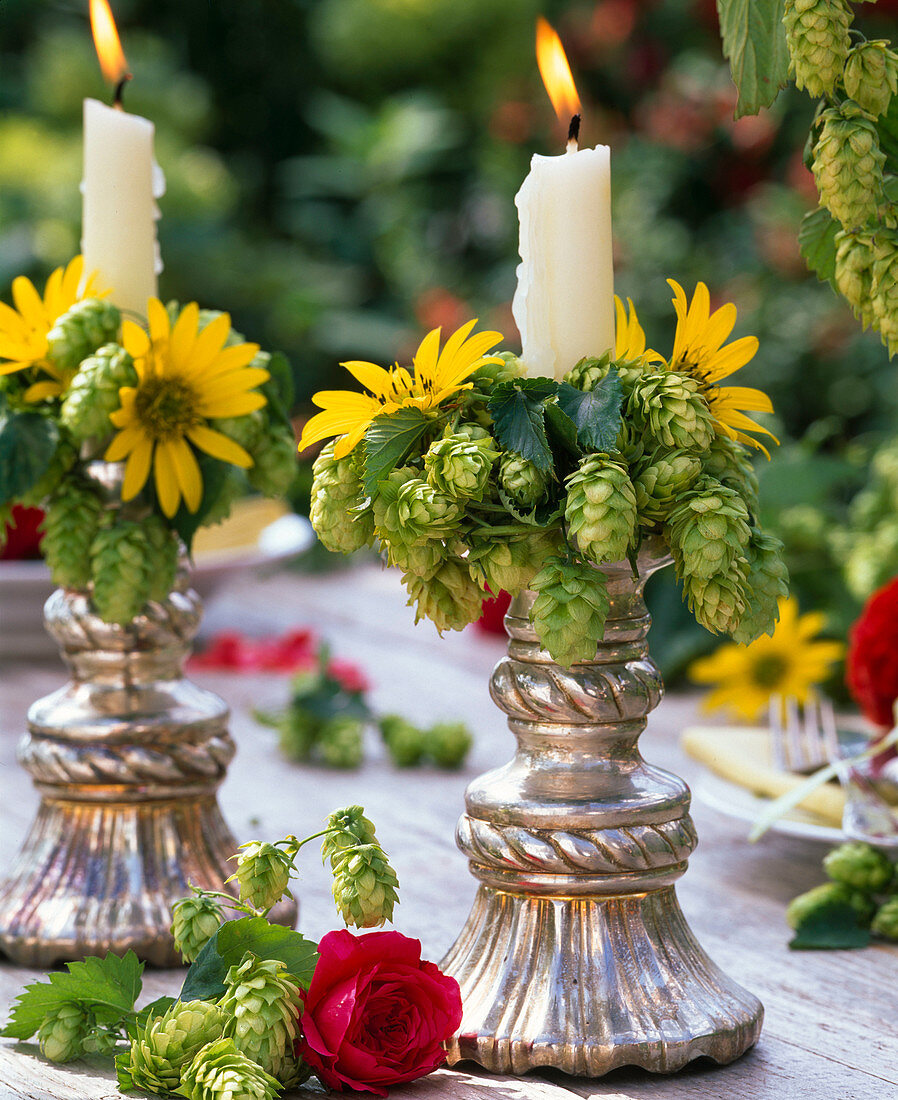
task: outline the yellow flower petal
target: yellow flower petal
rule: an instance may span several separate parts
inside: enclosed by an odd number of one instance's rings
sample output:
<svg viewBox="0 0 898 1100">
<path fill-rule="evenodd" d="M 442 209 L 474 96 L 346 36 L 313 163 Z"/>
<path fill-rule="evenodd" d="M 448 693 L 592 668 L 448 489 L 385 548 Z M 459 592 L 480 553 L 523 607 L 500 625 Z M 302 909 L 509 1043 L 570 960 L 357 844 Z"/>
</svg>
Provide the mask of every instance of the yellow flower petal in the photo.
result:
<svg viewBox="0 0 898 1100">
<path fill-rule="evenodd" d="M 170 450 L 166 444 L 161 444 L 156 447 L 153 462 L 153 468 L 157 497 L 163 513 L 170 518 L 176 513 L 180 499 L 180 494 L 176 472 Z"/>
<path fill-rule="evenodd" d="M 142 437 L 134 447 L 127 460 L 122 488 L 122 500 L 127 501 L 133 499 L 142 491 L 149 477 L 151 462 L 153 455 L 153 442 L 146 437 Z"/>
<path fill-rule="evenodd" d="M 27 388 L 24 395 L 24 399 L 28 402 L 32 403 L 60 396 L 63 391 L 63 388 L 59 381 L 44 380 L 33 384 Z"/>
<path fill-rule="evenodd" d="M 160 445 L 164 448 L 168 448 L 182 494 L 188 509 L 191 513 L 196 513 L 201 503 L 203 490 L 201 473 L 195 455 L 188 443 L 182 438 L 176 438 Z"/>
<path fill-rule="evenodd" d="M 143 358 L 150 350 L 150 339 L 146 331 L 133 321 L 127 319 L 122 322 L 122 343 L 126 351 L 135 359 Z"/>
<path fill-rule="evenodd" d="M 196 425 L 187 432 L 188 438 L 201 450 L 214 457 L 242 468 L 250 468 L 253 464 L 253 460 L 246 450 L 222 432 L 201 425 Z"/>
<path fill-rule="evenodd" d="M 385 396 L 393 391 L 392 373 L 377 365 L 366 361 L 348 361 L 341 364 L 352 376 L 376 396 Z"/>
<path fill-rule="evenodd" d="M 256 392 L 237 394 L 219 400 L 204 402 L 202 409 L 205 416 L 213 418 L 224 418 L 244 415 L 262 408 L 266 405 L 266 399 L 263 395 Z"/>
<path fill-rule="evenodd" d="M 185 367 L 189 361 L 196 344 L 199 319 L 199 306 L 195 301 L 185 306 L 181 311 L 171 331 L 168 352 L 168 360 L 172 373 L 183 373 Z"/>
<path fill-rule="evenodd" d="M 120 461 L 132 452 L 146 437 L 144 432 L 138 426 L 131 425 L 122 428 L 109 444 L 104 455 L 105 461 L 115 462 Z"/>
<path fill-rule="evenodd" d="M 41 298 L 31 281 L 23 276 L 19 276 L 13 280 L 12 291 L 15 306 L 18 311 L 34 329 L 45 324 L 50 320 L 46 316 L 44 306 Z"/>
<path fill-rule="evenodd" d="M 170 318 L 167 310 L 163 303 L 157 298 L 150 298 L 147 305 L 147 312 L 150 341 L 154 344 L 167 344 L 170 334 Z"/>
</svg>

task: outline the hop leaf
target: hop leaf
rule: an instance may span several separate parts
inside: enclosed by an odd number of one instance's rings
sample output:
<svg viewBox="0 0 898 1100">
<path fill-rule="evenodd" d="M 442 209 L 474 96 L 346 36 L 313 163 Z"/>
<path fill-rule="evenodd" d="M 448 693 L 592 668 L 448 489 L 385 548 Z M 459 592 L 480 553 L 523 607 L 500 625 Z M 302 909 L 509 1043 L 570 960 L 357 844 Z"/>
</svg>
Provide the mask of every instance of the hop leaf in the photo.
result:
<svg viewBox="0 0 898 1100">
<path fill-rule="evenodd" d="M 850 48 L 849 28 L 852 20 L 851 8 L 842 0 L 786 0 L 783 20 L 792 61 L 791 68 L 798 88 L 804 88 L 814 97 L 831 94 L 840 76 Z"/>
<path fill-rule="evenodd" d="M 60 410 L 60 421 L 76 441 L 81 442 L 91 437 L 103 438 L 114 430 L 109 416 L 121 407 L 120 388 L 137 384 L 137 376 L 132 359 L 127 351 L 116 344 L 106 344 L 84 360 L 71 381 Z"/>
<path fill-rule="evenodd" d="M 819 137 L 813 149 L 813 171 L 822 203 L 846 230 L 864 226 L 875 215 L 882 196 L 883 170 L 885 155 L 880 148 L 876 127 L 871 117 L 850 99 L 839 106 L 825 110 L 820 117 L 822 124 Z"/>
<path fill-rule="evenodd" d="M 330 442 L 324 447 L 313 464 L 313 483 L 311 493 L 310 520 L 323 545 L 333 552 L 352 553 L 373 541 L 374 533 L 373 519 L 370 512 L 359 513 L 355 508 L 362 496 L 362 487 L 352 455 L 336 460 L 333 454 L 334 443 Z"/>
<path fill-rule="evenodd" d="M 244 1054 L 238 1050 L 232 1038 L 224 1037 L 202 1047 L 183 1071 L 180 1086 L 175 1092 L 189 1100 L 273 1100 L 281 1087 L 278 1081 Z"/>
<path fill-rule="evenodd" d="M 47 500 L 59 491 L 62 481 L 78 460 L 78 448 L 66 437 L 62 437 L 46 472 L 30 489 L 17 498 L 23 507 L 43 508 Z M 60 496 L 68 495 L 60 492 Z"/>
<path fill-rule="evenodd" d="M 121 322 L 120 311 L 109 302 L 94 298 L 87 298 L 79 301 L 57 319 L 47 336 L 47 356 L 63 374 L 73 374 L 82 362 L 104 345 L 116 342 Z"/>
<path fill-rule="evenodd" d="M 334 902 L 347 925 L 365 928 L 378 926 L 391 919 L 398 896 L 398 879 L 383 850 L 378 843 L 367 843 L 344 849 L 332 862 Z"/>
<path fill-rule="evenodd" d="M 824 869 L 829 878 L 854 889 L 870 893 L 882 892 L 893 882 L 895 874 L 894 866 L 885 854 L 867 843 L 855 841 L 842 844 L 828 853 L 823 862 Z"/>
<path fill-rule="evenodd" d="M 291 858 L 281 849 L 269 843 L 253 841 L 240 846 L 239 852 L 231 858 L 237 861 L 237 870 L 227 881 L 238 880 L 240 901 L 259 911 L 268 910 L 286 894 L 291 897 L 287 889 L 291 868 Z"/>
<path fill-rule="evenodd" d="M 220 1035 L 226 1023 L 226 1014 L 217 1004 L 201 1000 L 185 1002 L 177 1001 L 162 1014 L 152 1013 L 133 1035 L 129 1050 L 115 1058 L 119 1087 L 124 1090 L 139 1088 L 155 1093 L 170 1094 L 179 1088 L 182 1071 L 200 1049 Z"/>
<path fill-rule="evenodd" d="M 625 466 L 606 454 L 594 454 L 582 459 L 577 471 L 567 479 L 565 485 L 567 492 L 565 516 L 571 534 L 582 554 L 595 563 L 616 561 L 625 557 L 634 539 L 637 519 L 637 507 L 635 491 Z"/>
<path fill-rule="evenodd" d="M 604 573 L 586 564 L 552 557 L 531 582 L 531 588 L 538 593 L 529 616 L 542 645 L 559 664 L 569 667 L 577 661 L 592 660 L 603 635 L 605 622 L 610 606 Z"/>
<path fill-rule="evenodd" d="M 865 110 L 875 116 L 886 115 L 893 95 L 898 94 L 898 55 L 891 49 L 888 40 L 865 41 L 851 49 L 845 64 L 843 79 L 846 93 Z"/>
<path fill-rule="evenodd" d="M 222 1013 L 228 1018 L 224 1034 L 232 1038 L 236 1048 L 278 1080 L 296 1080 L 296 1064 L 293 1052 L 301 1009 L 300 988 L 280 960 L 258 958 L 248 951 L 240 963 L 231 967 L 226 974 L 226 992 L 220 1003 Z"/>
<path fill-rule="evenodd" d="M 81 589 L 87 588 L 91 576 L 90 561 L 91 548 L 98 531 L 103 508 L 101 499 L 94 490 L 72 482 L 60 493 L 51 499 L 44 521 L 43 553 L 55 583 L 63 587 Z"/>
<path fill-rule="evenodd" d="M 175 948 L 181 955 L 185 963 L 192 963 L 208 941 L 218 930 L 223 920 L 223 909 L 213 898 L 198 891 L 195 895 L 188 896 L 175 903 L 172 908 L 173 922 L 171 928 Z"/>
</svg>

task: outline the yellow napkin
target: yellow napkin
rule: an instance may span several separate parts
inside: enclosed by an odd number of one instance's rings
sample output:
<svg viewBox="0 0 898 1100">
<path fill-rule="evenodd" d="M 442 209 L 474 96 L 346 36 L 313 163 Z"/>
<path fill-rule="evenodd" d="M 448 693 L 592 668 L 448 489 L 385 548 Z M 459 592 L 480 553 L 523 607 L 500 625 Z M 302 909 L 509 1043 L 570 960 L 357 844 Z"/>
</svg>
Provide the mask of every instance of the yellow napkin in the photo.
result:
<svg viewBox="0 0 898 1100">
<path fill-rule="evenodd" d="M 781 771 L 774 766 L 771 757 L 769 731 L 763 728 L 731 727 L 720 728 L 696 727 L 684 730 L 681 739 L 682 747 L 689 756 L 699 761 L 716 774 L 762 797 L 775 798 L 792 790 L 805 780 L 806 776 Z M 827 824 L 840 827 L 845 801 L 840 784 L 832 782 L 823 784 L 807 795 L 799 806 Z"/>
<path fill-rule="evenodd" d="M 236 552 L 245 551 L 256 547 L 260 533 L 274 521 L 287 514 L 289 510 L 283 502 L 260 497 L 250 497 L 236 503 L 233 507 L 230 516 L 220 523 L 209 527 L 202 527 L 197 531 L 193 545 L 194 560 L 201 564 L 206 560 L 230 556 Z"/>
</svg>

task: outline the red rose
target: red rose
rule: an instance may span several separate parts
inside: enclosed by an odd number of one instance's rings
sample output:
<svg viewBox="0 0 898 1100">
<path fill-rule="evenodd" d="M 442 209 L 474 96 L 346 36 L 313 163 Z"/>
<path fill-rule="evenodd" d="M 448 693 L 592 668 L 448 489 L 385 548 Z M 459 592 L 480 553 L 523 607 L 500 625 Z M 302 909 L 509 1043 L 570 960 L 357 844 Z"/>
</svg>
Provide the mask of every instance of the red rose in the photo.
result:
<svg viewBox="0 0 898 1100">
<path fill-rule="evenodd" d="M 387 1087 L 412 1080 L 432 1072 L 445 1061 L 443 1045 L 459 1027 L 462 1014 L 459 983 L 442 973 L 435 964 L 421 960 L 421 943 L 390 930 L 356 936 L 343 929 L 325 934 L 318 947 L 320 957 L 309 989 L 304 993 L 297 1052 L 329 1088 L 342 1091 L 344 1087 L 387 1096 Z"/>
<path fill-rule="evenodd" d="M 867 718 L 879 726 L 890 728 L 894 725 L 893 709 L 898 693 L 898 577 L 871 596 L 851 631 L 846 664 L 846 680 L 853 697 Z"/>
</svg>

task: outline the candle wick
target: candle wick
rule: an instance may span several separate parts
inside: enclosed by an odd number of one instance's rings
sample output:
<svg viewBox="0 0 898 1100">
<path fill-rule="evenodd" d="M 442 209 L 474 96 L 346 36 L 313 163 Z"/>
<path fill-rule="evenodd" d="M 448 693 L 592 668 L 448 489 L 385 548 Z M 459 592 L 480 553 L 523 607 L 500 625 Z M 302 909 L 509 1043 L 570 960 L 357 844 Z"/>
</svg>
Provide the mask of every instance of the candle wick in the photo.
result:
<svg viewBox="0 0 898 1100">
<path fill-rule="evenodd" d="M 581 119 L 581 115 L 579 113 L 572 116 L 568 132 L 567 147 L 569 151 L 577 151 L 578 149 Z"/>
<path fill-rule="evenodd" d="M 113 101 L 113 106 L 119 110 L 123 110 L 123 99 L 124 89 L 128 81 L 132 79 L 132 73 L 126 73 L 115 86 Z"/>
</svg>

